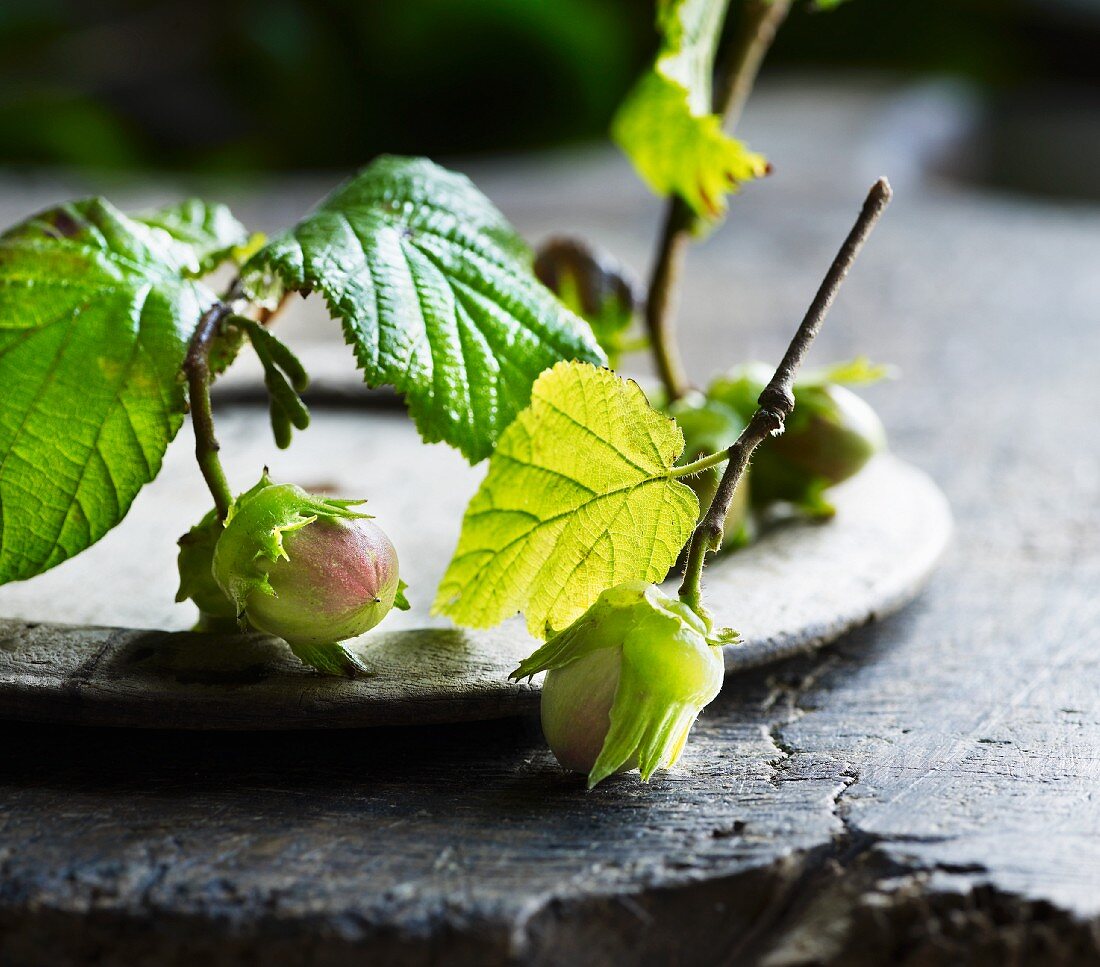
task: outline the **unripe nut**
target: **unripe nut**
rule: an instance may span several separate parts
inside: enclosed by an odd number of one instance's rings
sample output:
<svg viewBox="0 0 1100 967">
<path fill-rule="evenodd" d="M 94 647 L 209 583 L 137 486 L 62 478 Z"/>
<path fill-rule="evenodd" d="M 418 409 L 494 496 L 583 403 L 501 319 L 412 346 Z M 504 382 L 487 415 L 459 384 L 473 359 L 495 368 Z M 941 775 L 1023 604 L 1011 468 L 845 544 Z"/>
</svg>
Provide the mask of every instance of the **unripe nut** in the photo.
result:
<svg viewBox="0 0 1100 967">
<path fill-rule="evenodd" d="M 832 484 L 840 483 L 854 475 L 877 453 L 886 448 L 886 433 L 881 421 L 871 406 L 859 396 L 842 386 L 830 385 L 806 391 L 813 405 L 808 407 L 804 418 L 793 422 L 787 433 L 772 442 L 772 451 L 804 470 L 822 477 Z"/>
<path fill-rule="evenodd" d="M 829 517 L 835 510 L 822 493 L 828 488 L 852 477 L 886 446 L 886 431 L 871 405 L 832 378 L 872 382 L 888 370 L 857 360 L 799 380 L 794 387 L 795 407 L 786 420 L 785 433 L 766 442 L 755 455 L 752 466 L 752 501 L 763 506 L 776 501 L 789 501 L 814 516 Z M 767 384 L 769 368 L 757 363 L 735 368 L 713 382 L 708 390 L 708 396 L 729 406 L 747 419 L 756 408 L 756 400 Z"/>
<path fill-rule="evenodd" d="M 271 485 L 241 501 L 230 517 L 214 554 L 213 577 L 252 625 L 298 646 L 326 645 L 361 635 L 379 623 L 393 607 L 399 588 L 398 553 L 383 530 L 363 516 L 347 510 L 347 501 L 328 501 L 288 484 Z"/>
<path fill-rule="evenodd" d="M 253 624 L 294 644 L 321 644 L 356 637 L 377 625 L 391 611 L 398 585 L 398 562 L 395 548 L 381 528 L 367 520 L 329 522 L 321 519 L 283 538 L 288 558 L 274 562 L 267 576 L 274 595 L 253 591 L 246 604 L 246 611 Z"/>
<path fill-rule="evenodd" d="M 548 671 L 543 683 L 541 701 L 541 723 L 545 739 L 560 765 L 565 769 L 586 774 L 592 769 L 600 754 L 610 728 L 610 714 L 620 679 L 622 662 L 621 649 L 606 648 L 594 651 L 564 666 Z M 635 756 L 616 771 L 622 772 L 637 767 Z"/>
<path fill-rule="evenodd" d="M 195 603 L 204 617 L 232 619 L 236 616 L 234 605 L 216 582 L 212 573 L 212 563 L 215 548 L 223 530 L 221 522 L 213 509 L 197 524 L 179 539 L 178 569 L 181 580 L 175 601 L 180 602 L 190 599 Z"/>
<path fill-rule="evenodd" d="M 718 694 L 724 674 L 720 646 L 736 636 L 727 629 L 713 635 L 708 622 L 682 602 L 668 597 L 654 585 L 634 580 L 605 590 L 588 610 L 518 666 L 512 677 L 528 677 L 541 671 L 547 672 L 542 689 L 542 726 L 550 749 L 564 768 L 587 773 L 590 788 L 611 774 L 637 768 L 646 781 L 656 768 L 667 768 L 677 762 L 691 727 L 702 708 Z"/>
</svg>

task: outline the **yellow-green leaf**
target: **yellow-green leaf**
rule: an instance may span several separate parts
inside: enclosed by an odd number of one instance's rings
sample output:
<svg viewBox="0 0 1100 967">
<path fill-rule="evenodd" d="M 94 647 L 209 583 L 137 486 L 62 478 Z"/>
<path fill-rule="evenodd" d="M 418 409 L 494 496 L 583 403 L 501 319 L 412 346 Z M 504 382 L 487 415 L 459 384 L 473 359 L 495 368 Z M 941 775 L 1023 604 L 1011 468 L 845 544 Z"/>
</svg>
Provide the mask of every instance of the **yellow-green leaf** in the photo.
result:
<svg viewBox="0 0 1100 967">
<path fill-rule="evenodd" d="M 639 80 L 620 107 L 612 123 L 612 137 L 631 160 L 641 178 L 659 195 L 677 194 L 701 217 L 713 221 L 725 213 L 726 195 L 746 181 L 761 177 L 768 170 L 765 159 L 722 131 L 722 120 L 711 110 L 711 81 L 715 50 L 729 0 L 658 0 L 657 23 L 662 41 L 654 66 Z"/>
<path fill-rule="evenodd" d="M 859 386 L 870 385 L 885 379 L 896 378 L 898 369 L 890 364 L 875 364 L 867 356 L 859 356 L 850 360 L 839 362 L 823 368 L 805 372 L 798 381 L 798 385 L 805 387 L 835 384 L 850 386 Z"/>
<path fill-rule="evenodd" d="M 543 373 L 533 386 L 531 403 L 501 436 L 484 482 L 467 509 L 457 549 L 440 586 L 433 610 L 471 627 L 488 627 L 521 610 L 533 635 L 542 637 L 573 622 L 607 588 L 630 580 L 661 582 L 687 540 L 698 515 L 698 501 L 691 489 L 670 475 L 683 447 L 683 436 L 673 420 L 651 408 L 638 385 L 592 365 L 566 361 Z"/>
</svg>

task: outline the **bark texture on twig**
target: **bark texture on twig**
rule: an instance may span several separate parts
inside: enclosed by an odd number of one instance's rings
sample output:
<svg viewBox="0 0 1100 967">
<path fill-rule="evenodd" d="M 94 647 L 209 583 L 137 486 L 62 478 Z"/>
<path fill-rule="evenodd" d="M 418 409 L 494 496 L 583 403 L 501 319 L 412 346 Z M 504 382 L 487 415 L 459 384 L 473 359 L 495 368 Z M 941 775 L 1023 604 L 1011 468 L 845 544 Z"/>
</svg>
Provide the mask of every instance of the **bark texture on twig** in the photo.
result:
<svg viewBox="0 0 1100 967">
<path fill-rule="evenodd" d="M 728 450 L 729 460 L 711 504 L 692 535 L 680 597 L 696 611 L 701 612 L 701 576 L 706 554 L 717 550 L 721 545 L 724 524 L 738 484 L 756 448 L 768 437 L 782 433 L 786 419 L 794 408 L 793 382 L 799 368 L 822 324 L 849 269 L 891 198 L 892 192 L 886 178 L 881 178 L 872 186 L 855 224 L 838 252 L 779 365 L 758 400 L 759 408 L 737 440 Z"/>
</svg>

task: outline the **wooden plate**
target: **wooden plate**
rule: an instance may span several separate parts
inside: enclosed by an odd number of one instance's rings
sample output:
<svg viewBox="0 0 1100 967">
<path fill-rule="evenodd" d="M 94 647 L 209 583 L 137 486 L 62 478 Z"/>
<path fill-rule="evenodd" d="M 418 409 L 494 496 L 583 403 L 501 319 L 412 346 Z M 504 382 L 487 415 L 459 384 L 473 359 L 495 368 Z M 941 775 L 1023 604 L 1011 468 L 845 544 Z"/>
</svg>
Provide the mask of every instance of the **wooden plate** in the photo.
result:
<svg viewBox="0 0 1100 967">
<path fill-rule="evenodd" d="M 506 676 L 535 647 L 518 618 L 488 632 L 464 632 L 425 614 L 456 539 L 462 510 L 482 474 L 446 448 L 422 446 L 404 417 L 325 412 L 285 455 L 273 450 L 259 412 L 242 407 L 221 417 L 221 434 L 233 481 L 244 489 L 274 453 L 273 475 L 305 486 L 372 498 L 369 507 L 398 546 L 414 609 L 391 617 L 356 644 L 371 673 L 354 681 L 319 676 L 296 661 L 280 641 L 264 636 L 207 636 L 182 631 L 195 619 L 190 605 L 174 605 L 174 539 L 207 509 L 187 441 L 174 444 L 160 479 L 144 491 L 123 524 L 87 553 L 29 582 L 0 588 L 0 630 L 0 716 L 26 720 L 150 728 L 219 729 L 337 728 L 490 719 L 537 710 L 538 684 L 511 683 Z M 740 629 L 746 642 L 726 649 L 727 671 L 733 672 L 814 648 L 903 605 L 918 592 L 950 538 L 951 517 L 944 497 L 924 473 L 886 455 L 833 492 L 839 514 L 827 524 L 792 522 L 776 526 L 751 547 L 712 563 L 706 574 L 707 599 L 720 622 Z"/>
</svg>

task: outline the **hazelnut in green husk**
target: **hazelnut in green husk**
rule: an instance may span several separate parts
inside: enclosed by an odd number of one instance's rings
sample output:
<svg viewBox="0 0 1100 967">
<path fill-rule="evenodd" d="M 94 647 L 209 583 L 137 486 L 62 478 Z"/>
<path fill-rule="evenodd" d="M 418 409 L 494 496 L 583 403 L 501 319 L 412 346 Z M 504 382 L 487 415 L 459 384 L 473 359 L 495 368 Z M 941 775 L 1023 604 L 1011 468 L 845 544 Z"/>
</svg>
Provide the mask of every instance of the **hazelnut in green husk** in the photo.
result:
<svg viewBox="0 0 1100 967">
<path fill-rule="evenodd" d="M 711 633 L 706 622 L 681 601 L 667 596 L 656 585 L 639 582 L 627 582 L 603 592 L 589 610 L 523 662 L 512 676 L 518 679 L 547 671 L 542 690 L 541 712 L 544 735 L 559 764 L 570 770 L 587 773 L 589 789 L 614 773 L 637 768 L 646 782 L 657 768 L 669 768 L 679 759 L 689 732 L 700 711 L 719 693 L 724 675 L 721 645 L 735 640 L 734 632 Z"/>
<path fill-rule="evenodd" d="M 179 552 L 177 561 L 180 581 L 175 600 L 181 602 L 191 599 L 199 609 L 199 619 L 193 630 L 207 632 L 236 630 L 238 626 L 237 609 L 215 580 L 212 571 L 214 550 L 225 528 L 216 511 L 213 507 L 200 521 L 178 540 Z M 251 490 L 237 498 L 238 502 L 262 488 L 272 484 L 266 473 Z"/>
<path fill-rule="evenodd" d="M 534 271 L 539 280 L 556 295 L 565 306 L 589 323 L 597 340 L 607 356 L 609 368 L 616 369 L 623 352 L 646 347 L 647 341 L 629 338 L 628 331 L 642 302 L 637 284 L 629 272 L 607 253 L 588 243 L 571 237 L 550 238 L 539 249 L 534 264 Z"/>
<path fill-rule="evenodd" d="M 233 630 L 237 624 L 235 607 L 213 578 L 212 565 L 214 550 L 224 528 L 215 510 L 211 510 L 203 519 L 179 539 L 178 566 L 180 581 L 175 601 L 192 600 L 199 609 L 199 619 L 194 630 L 199 631 Z"/>
<path fill-rule="evenodd" d="M 240 617 L 256 628 L 284 639 L 300 659 L 327 673 L 352 675 L 361 665 L 354 655 L 339 643 L 373 629 L 393 607 L 406 608 L 396 551 L 385 533 L 364 514 L 349 509 L 362 501 L 336 500 L 313 495 L 292 484 L 267 484 L 244 495 L 233 504 L 213 555 L 213 577 Z"/>
<path fill-rule="evenodd" d="M 844 385 L 875 382 L 889 371 L 860 359 L 805 376 L 794 384 L 795 408 L 786 422 L 785 433 L 762 444 L 752 462 L 752 501 L 758 506 L 780 501 L 789 502 L 814 517 L 829 517 L 835 512 L 824 491 L 858 473 L 874 455 L 886 447 L 886 435 L 882 424 L 872 407 Z M 772 376 L 772 367 L 757 363 L 737 367 L 714 381 L 707 392 L 708 398 L 731 407 L 747 421 L 756 410 L 758 397 Z"/>
</svg>

